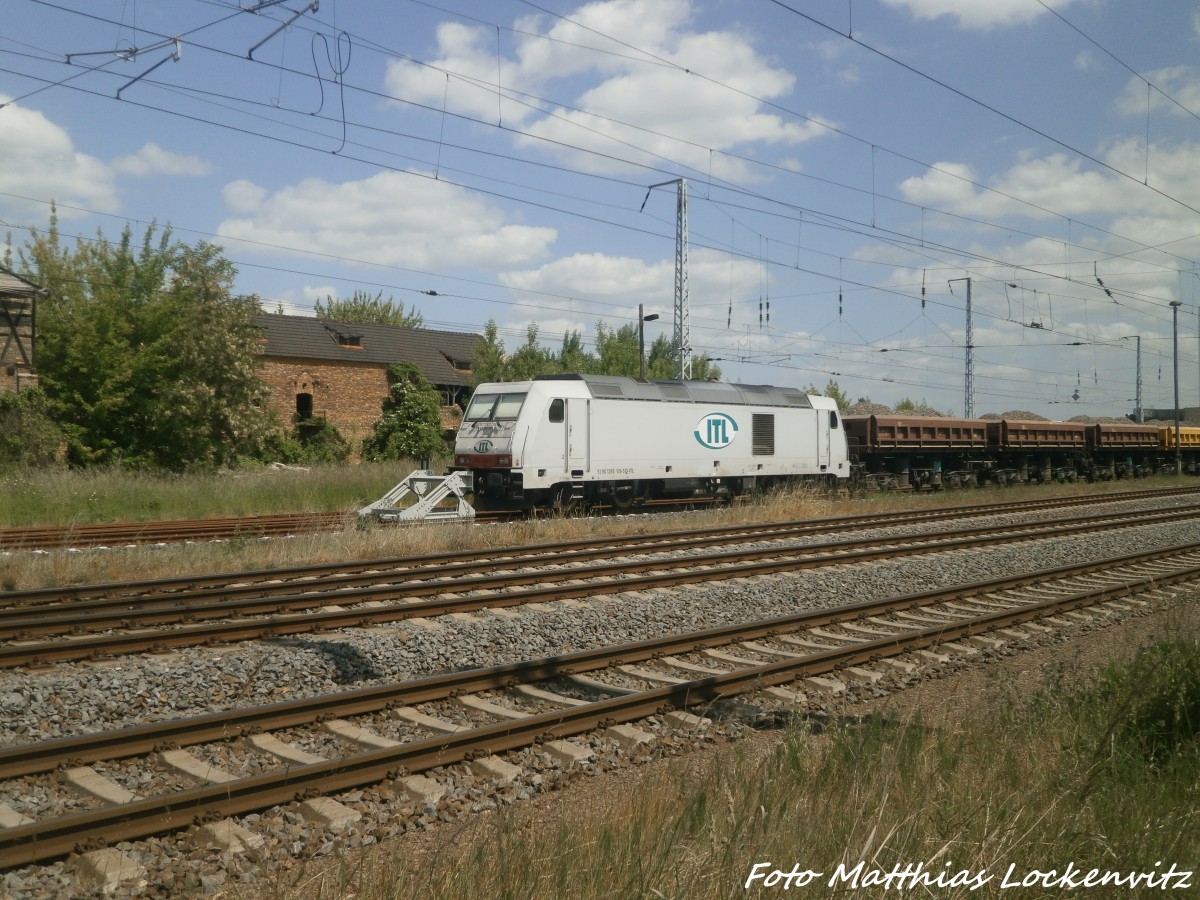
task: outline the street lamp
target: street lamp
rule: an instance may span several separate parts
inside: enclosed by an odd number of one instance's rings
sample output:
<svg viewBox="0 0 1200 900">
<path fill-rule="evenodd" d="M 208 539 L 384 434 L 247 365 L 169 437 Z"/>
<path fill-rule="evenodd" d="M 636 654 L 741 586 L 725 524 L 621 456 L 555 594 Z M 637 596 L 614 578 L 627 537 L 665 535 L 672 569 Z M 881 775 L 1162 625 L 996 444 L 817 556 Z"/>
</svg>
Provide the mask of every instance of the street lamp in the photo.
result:
<svg viewBox="0 0 1200 900">
<path fill-rule="evenodd" d="M 639 380 L 645 380 L 645 374 L 644 335 L 644 323 L 648 321 L 653 321 L 659 319 L 659 314 L 655 314 L 643 315 L 643 304 L 639 304 L 638 338 L 639 340 Z"/>
<path fill-rule="evenodd" d="M 1170 302 L 1173 315 L 1173 358 L 1174 380 L 1174 443 L 1175 475 L 1179 477 L 1182 473 L 1180 439 L 1180 403 L 1179 380 L 1178 329 L 1178 314 L 1182 301 L 1176 300 Z"/>
</svg>

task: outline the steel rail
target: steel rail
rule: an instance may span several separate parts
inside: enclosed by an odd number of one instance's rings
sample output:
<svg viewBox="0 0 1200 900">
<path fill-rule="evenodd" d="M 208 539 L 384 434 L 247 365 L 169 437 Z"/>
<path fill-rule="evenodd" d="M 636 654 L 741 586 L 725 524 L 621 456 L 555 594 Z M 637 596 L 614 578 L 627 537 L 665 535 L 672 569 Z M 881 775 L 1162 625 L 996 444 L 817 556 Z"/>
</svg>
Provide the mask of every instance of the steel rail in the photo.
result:
<svg viewBox="0 0 1200 900">
<path fill-rule="evenodd" d="M 141 522 L 103 523 L 59 526 L 38 526 L 0 529 L 0 550 L 28 550 L 112 543 L 137 543 L 243 537 L 323 530 L 340 524 L 351 525 L 354 517 L 342 512 L 314 512 L 186 520 L 160 520 Z"/>
<path fill-rule="evenodd" d="M 579 578 L 610 577 L 630 572 L 687 566 L 687 558 L 723 564 L 730 559 L 740 560 L 780 554 L 839 552 L 876 547 L 901 547 L 943 537 L 980 537 L 1025 528 L 1059 529 L 1082 523 L 1156 521 L 1159 516 L 1176 517 L 1200 511 L 1199 505 L 1167 510 L 1101 514 L 1020 525 L 1007 524 L 925 532 L 921 534 L 848 539 L 809 544 L 799 548 L 765 548 L 759 551 L 732 551 L 681 558 L 664 565 L 652 560 L 622 562 L 612 561 L 604 566 L 565 570 L 539 569 L 523 575 L 510 571 L 518 562 L 508 557 L 499 563 L 495 558 L 438 566 L 436 579 L 430 579 L 426 569 L 379 571 L 294 583 L 272 585 L 252 584 L 139 597 L 135 604 L 126 596 L 103 597 L 71 603 L 0 607 L 0 640 L 22 639 L 156 625 L 316 608 L 335 602 L 355 602 L 358 590 L 388 585 L 389 597 L 402 596 L 413 598 L 469 590 L 491 590 Z M 610 547 L 543 555 L 531 561 L 543 566 L 572 564 L 582 560 L 609 557 L 614 548 Z M 641 553 L 668 552 L 729 543 L 731 535 L 639 548 Z M 788 529 L 768 529 L 744 534 L 747 541 L 784 540 L 794 536 Z M 454 580 L 470 575 L 481 577 L 461 582 Z M 796 532 L 807 535 L 812 530 L 805 526 Z"/>
<path fill-rule="evenodd" d="M 1127 514 L 1063 526 L 1041 524 L 992 526 L 986 536 L 913 541 L 898 548 L 899 540 L 867 549 L 839 549 L 836 541 L 814 554 L 810 548 L 767 548 L 690 556 L 671 560 L 625 561 L 604 566 L 448 581 L 430 581 L 412 585 L 386 585 L 272 599 L 268 611 L 285 604 L 292 608 L 322 608 L 317 612 L 271 615 L 246 621 L 228 621 L 143 632 L 139 631 L 59 641 L 19 642 L 0 647 L 0 668 L 86 659 L 102 655 L 156 651 L 208 643 L 296 634 L 345 627 L 356 627 L 459 612 L 670 586 L 895 557 L 900 549 L 905 555 L 917 555 L 1003 543 L 1038 539 L 1195 518 L 1193 510 L 1175 510 L 1167 512 Z M 435 597 L 422 603 L 354 609 L 327 609 L 338 604 L 420 597 Z M 437 598 L 441 594 L 497 589 L 516 584 L 546 583 L 557 577 L 567 582 L 520 591 Z M 615 577 L 632 571 L 657 572 L 615 580 L 578 583 L 581 578 Z M 235 601 L 224 605 L 222 616 L 227 618 L 253 601 Z M 9 636 L 21 638 L 19 630 L 7 629 Z M 177 620 L 177 610 L 162 614 Z"/>
<path fill-rule="evenodd" d="M 1200 565 L 1174 574 L 1150 577 L 1137 584 L 1100 588 L 984 614 L 964 621 L 918 629 L 688 681 L 410 743 L 192 789 L 0 831 L 0 869 L 61 857 L 77 850 L 177 830 L 197 822 L 258 811 L 298 799 L 365 787 L 418 771 L 519 748 L 545 740 L 575 736 L 609 724 L 631 721 L 674 708 L 686 708 L 764 686 L 787 683 L 799 677 L 823 674 L 848 665 L 928 647 L 955 639 L 1127 596 L 1134 590 L 1149 590 L 1200 578 Z"/>
<path fill-rule="evenodd" d="M 585 577 L 611 577 L 615 574 L 687 566 L 689 559 L 703 560 L 701 564 L 723 564 L 729 559 L 750 559 L 753 551 L 772 558 L 778 554 L 845 552 L 873 547 L 905 547 L 948 536 L 972 538 L 1011 532 L 1014 528 L 1059 529 L 1082 523 L 1157 521 L 1158 516 L 1177 517 L 1200 511 L 1200 505 L 1180 509 L 1132 512 L 1042 522 L 926 532 L 919 535 L 894 535 L 823 542 L 786 550 L 730 551 L 686 557 L 669 563 L 641 560 L 566 570 L 536 570 L 522 576 L 510 571 L 459 583 L 464 576 L 496 571 L 498 561 L 493 557 L 475 563 L 442 565 L 437 568 L 437 581 L 421 575 L 421 571 L 375 572 L 300 584 L 286 583 L 269 590 L 261 586 L 208 589 L 195 593 L 142 596 L 133 607 L 129 598 L 106 598 L 31 608 L 19 606 L 0 607 L 0 640 L 29 640 L 38 637 L 193 622 L 202 619 L 254 616 L 328 606 L 333 602 L 354 602 L 360 590 L 388 584 L 392 599 L 402 590 L 407 598 L 475 590 L 491 590 L 527 584 L 545 584 Z M 542 565 L 568 564 L 611 554 L 611 546 L 600 550 L 554 554 L 539 559 Z M 710 539 L 660 548 L 663 552 L 709 545 Z M 748 540 L 766 540 L 762 534 L 751 534 Z M 504 560 L 503 567 L 508 571 L 512 560 Z M 397 581 L 411 576 L 415 581 Z M 731 539 L 722 535 L 722 544 Z M 772 540 L 782 539 L 773 532 Z"/>
<path fill-rule="evenodd" d="M 137 756 L 167 746 L 185 746 L 233 738 L 265 729 L 274 730 L 311 723 L 332 712 L 342 716 L 375 712 L 393 705 L 408 705 L 442 699 L 467 691 L 480 691 L 582 671 L 598 669 L 620 662 L 639 661 L 806 628 L 854 621 L 863 617 L 933 605 L 971 595 L 1009 590 L 1200 554 L 1200 545 L 1191 543 L 1099 561 L 1070 565 L 996 579 L 868 601 L 640 641 L 614 647 L 576 651 L 540 659 L 447 673 L 391 684 L 147 724 L 105 733 L 79 735 L 0 749 L 0 779 L 52 771 L 68 760 L 75 764 Z"/>
<path fill-rule="evenodd" d="M 523 564 L 546 566 L 606 557 L 614 550 L 654 553 L 727 544 L 734 538 L 748 541 L 783 540 L 823 533 L 842 525 L 882 527 L 913 524 L 906 513 L 879 518 L 867 516 L 749 526 L 723 526 L 698 532 L 686 531 L 612 539 L 607 538 L 480 551 L 463 551 L 349 564 L 320 564 L 289 569 L 273 569 L 192 578 L 182 577 L 120 584 L 49 588 L 0 593 L 0 630 L 6 622 L 34 616 L 44 624 L 65 613 L 89 616 L 88 630 L 98 630 L 94 616 L 105 610 L 121 610 L 117 622 L 129 617 L 131 597 L 136 597 L 136 616 L 156 605 L 180 609 L 179 617 L 187 617 L 204 599 L 228 600 L 313 593 L 385 582 L 394 576 L 421 579 L 423 572 L 433 569 L 442 577 L 496 572 L 499 565 L 508 570 Z M 957 511 L 944 511 L 939 515 L 922 518 L 923 522 L 970 517 Z M 845 545 L 877 543 L 887 538 L 851 539 Z M 933 532 L 929 534 L 972 534 L 978 530 Z M 15 634 L 16 626 L 8 625 L 7 635 Z M 208 586 L 188 588 L 197 582 L 205 582 Z M 62 633 L 47 629 L 37 634 Z M 52 598 L 58 602 L 32 602 Z M 1101 518 L 1121 513 L 1097 515 Z"/>
<path fill-rule="evenodd" d="M 314 578 L 392 568 L 415 568 L 476 560 L 487 560 L 498 555 L 518 559 L 556 552 L 650 545 L 692 539 L 717 538 L 755 532 L 755 528 L 776 529 L 796 529 L 796 533 L 814 533 L 848 527 L 887 527 L 898 522 L 905 524 L 965 518 L 978 515 L 1060 508 L 1111 502 L 1184 496 L 1200 492 L 1200 488 L 1174 488 L 1113 492 L 1094 495 L 980 504 L 949 509 L 910 509 L 889 513 L 860 514 L 768 524 L 764 526 L 734 525 L 668 531 L 614 538 L 604 537 L 565 542 L 550 542 L 477 550 L 454 551 L 404 557 L 393 557 L 354 562 L 320 563 L 297 566 L 211 574 L 197 574 L 136 581 L 70 585 L 0 592 L 0 607 L 68 599 L 124 595 L 144 596 L 149 591 L 161 593 L 284 579 Z"/>
</svg>

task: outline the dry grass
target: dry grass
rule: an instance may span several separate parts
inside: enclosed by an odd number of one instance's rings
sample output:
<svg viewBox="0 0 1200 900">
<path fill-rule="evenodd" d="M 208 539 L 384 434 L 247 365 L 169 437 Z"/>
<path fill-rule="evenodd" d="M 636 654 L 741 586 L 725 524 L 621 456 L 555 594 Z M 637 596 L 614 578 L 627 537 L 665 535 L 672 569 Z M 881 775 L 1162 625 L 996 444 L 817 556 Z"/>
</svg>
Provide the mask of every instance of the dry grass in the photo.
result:
<svg viewBox="0 0 1200 900">
<path fill-rule="evenodd" d="M 534 520 L 491 526 L 445 524 L 411 527 L 385 526 L 274 539 L 243 538 L 200 544 L 126 548 L 45 554 L 15 553 L 0 557 L 0 590 L 144 579 L 182 574 L 236 571 L 317 563 L 415 555 L 462 549 L 482 549 L 592 537 L 617 536 L 733 524 L 817 519 L 835 516 L 1057 496 L 1071 496 L 1113 489 L 1110 485 L 1065 485 L 926 495 L 876 494 L 861 498 L 840 497 L 804 489 L 776 492 L 727 507 L 666 516 Z M 243 487 L 242 482 L 220 482 L 222 496 L 290 497 L 296 504 L 292 511 L 321 509 L 311 482 L 326 477 L 316 470 L 306 473 L 264 473 L 250 478 L 261 478 L 268 487 Z M 364 490 L 364 484 L 401 478 L 394 470 L 361 475 L 340 483 L 338 490 Z M 189 494 L 215 490 L 206 477 L 184 490 Z M 350 514 L 367 501 L 357 498 L 339 508 Z M 221 506 L 222 514 L 240 514 L 236 509 Z M 391 487 L 390 483 L 376 491 L 373 499 Z M 253 513 L 271 511 L 254 507 Z M 82 485 L 94 484 L 85 477 Z"/>
</svg>

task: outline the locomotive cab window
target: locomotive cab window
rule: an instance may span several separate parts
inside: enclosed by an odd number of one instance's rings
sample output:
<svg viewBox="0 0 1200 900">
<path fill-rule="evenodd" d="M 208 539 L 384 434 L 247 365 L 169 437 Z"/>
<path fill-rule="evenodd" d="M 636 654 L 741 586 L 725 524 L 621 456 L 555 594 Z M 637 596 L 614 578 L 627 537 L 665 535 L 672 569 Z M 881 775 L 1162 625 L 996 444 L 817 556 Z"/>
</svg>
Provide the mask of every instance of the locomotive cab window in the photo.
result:
<svg viewBox="0 0 1200 900">
<path fill-rule="evenodd" d="M 554 423 L 560 423 L 564 422 L 565 416 L 565 401 L 560 398 L 552 399 L 549 409 L 549 422 Z"/>
<path fill-rule="evenodd" d="M 526 393 L 490 393 L 488 394 L 476 394 L 472 399 L 463 418 L 466 422 L 479 421 L 516 420 L 526 397 Z"/>
<path fill-rule="evenodd" d="M 839 429 L 839 421 L 837 411 L 831 410 L 829 413 L 829 427 L 831 431 Z"/>
</svg>

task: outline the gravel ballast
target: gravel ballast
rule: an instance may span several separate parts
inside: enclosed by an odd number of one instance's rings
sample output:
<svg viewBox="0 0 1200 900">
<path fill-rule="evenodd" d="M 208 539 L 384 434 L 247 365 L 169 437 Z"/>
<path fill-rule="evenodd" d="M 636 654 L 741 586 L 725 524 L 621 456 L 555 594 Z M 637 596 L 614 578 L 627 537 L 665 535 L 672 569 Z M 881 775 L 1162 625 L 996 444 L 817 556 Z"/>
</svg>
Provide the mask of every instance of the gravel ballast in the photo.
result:
<svg viewBox="0 0 1200 900">
<path fill-rule="evenodd" d="M 0 671 L 0 745 L 12 745 L 314 695 L 435 674 L 452 669 L 487 666 L 840 605 L 865 599 L 911 593 L 1192 542 L 1197 538 L 1194 524 L 1172 524 L 867 563 L 834 566 L 795 573 L 539 606 L 510 615 L 478 614 L 441 620 L 433 627 L 409 623 L 213 648 L 195 648 L 164 655 L 129 656 L 98 664 L 69 664 L 42 671 Z M 426 807 L 379 790 L 360 791 L 342 801 L 363 814 L 362 825 L 343 837 L 313 828 L 287 808 L 244 817 L 246 824 L 271 837 L 261 855 L 270 868 L 286 867 L 291 860 L 331 855 L 342 847 L 367 845 L 391 835 L 425 829 L 464 813 L 494 808 L 594 775 L 685 750 L 690 744 L 738 736 L 745 726 L 737 721 L 720 723 L 702 736 L 680 737 L 655 720 L 646 726 L 661 733 L 650 753 L 626 750 L 594 739 L 595 760 L 577 771 L 567 772 L 534 748 L 509 756 L 524 768 L 514 784 L 496 786 L 458 766 L 432 775 L 449 787 L 445 799 Z M 182 889 L 216 890 L 229 881 L 250 883 L 261 860 L 255 855 L 211 854 L 165 837 L 121 848 L 146 868 L 147 878 L 121 887 L 121 894 L 160 897 Z M 0 895 L 25 898 L 56 896 L 76 890 L 70 865 L 64 862 L 0 874 Z M 60 802 L 45 778 L 0 785 L 0 801 L 49 813 Z M 194 747 L 194 754 L 244 774 L 263 770 L 269 759 Z M 986 518 L 980 522 L 1036 521 L 1068 514 L 1061 512 Z M 1134 501 L 1095 509 L 1152 509 L 1172 506 L 1171 501 Z M 331 737 L 304 749 L 336 756 L 338 743 Z M 865 701 L 886 691 L 858 685 L 852 696 Z M 951 526 L 935 524 L 892 531 L 944 530 Z M 134 778 L 124 763 L 108 768 Z"/>
</svg>

